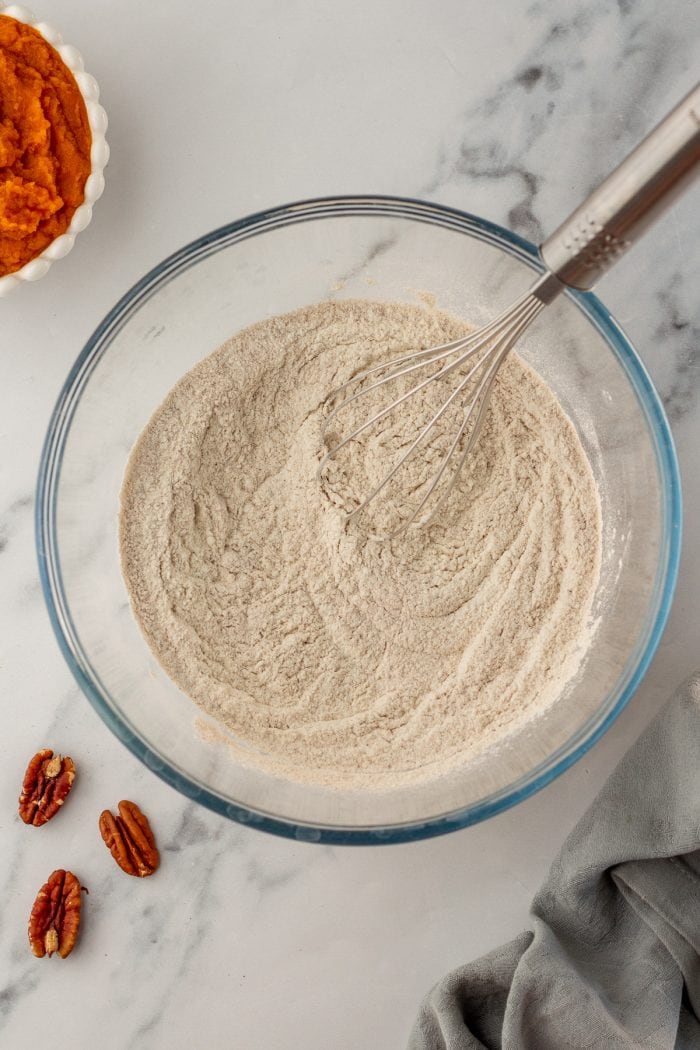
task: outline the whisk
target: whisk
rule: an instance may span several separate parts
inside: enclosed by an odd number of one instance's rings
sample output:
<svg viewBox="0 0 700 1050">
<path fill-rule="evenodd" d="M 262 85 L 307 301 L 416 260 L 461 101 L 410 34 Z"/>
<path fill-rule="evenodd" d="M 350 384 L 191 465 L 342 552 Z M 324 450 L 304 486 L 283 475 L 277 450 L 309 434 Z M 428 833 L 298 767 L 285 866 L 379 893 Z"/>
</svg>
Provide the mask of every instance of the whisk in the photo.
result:
<svg viewBox="0 0 700 1050">
<path fill-rule="evenodd" d="M 454 388 L 380 480 L 345 516 L 347 521 L 358 516 L 377 498 L 429 441 L 430 435 L 449 410 L 463 406 L 453 441 L 449 440 L 434 473 L 422 484 L 417 502 L 411 504 L 397 527 L 378 539 L 396 538 L 412 525 L 423 526 L 433 520 L 449 496 L 479 436 L 496 376 L 507 355 L 539 313 L 567 287 L 589 290 L 700 172 L 700 87 L 699 83 L 591 194 L 540 247 L 539 254 L 546 269 L 529 290 L 491 322 L 461 338 L 436 346 L 412 352 L 363 370 L 329 395 L 322 439 L 336 430 L 343 414 L 353 404 L 360 405 L 365 398 L 378 397 L 397 380 L 410 387 L 373 413 L 347 435 L 340 434 L 319 465 L 319 476 L 323 476 L 337 455 L 434 383 L 455 376 Z"/>
</svg>

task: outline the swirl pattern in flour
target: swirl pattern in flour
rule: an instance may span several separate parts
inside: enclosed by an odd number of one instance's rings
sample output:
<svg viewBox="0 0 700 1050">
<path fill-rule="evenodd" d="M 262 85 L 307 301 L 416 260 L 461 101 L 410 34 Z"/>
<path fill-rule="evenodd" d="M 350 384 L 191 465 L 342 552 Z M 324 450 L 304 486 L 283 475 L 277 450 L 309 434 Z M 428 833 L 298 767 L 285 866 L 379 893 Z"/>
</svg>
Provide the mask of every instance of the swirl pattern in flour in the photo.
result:
<svg viewBox="0 0 700 1050">
<path fill-rule="evenodd" d="M 317 474 L 323 399 L 329 390 L 374 360 L 451 339 L 465 331 L 463 323 L 440 311 L 402 303 L 329 301 L 260 323 L 238 334 L 185 375 L 158 409 L 133 449 L 123 484 L 120 528 L 122 567 L 135 615 L 157 659 L 177 684 L 242 743 L 245 760 L 292 779 L 345 787 L 376 788 L 437 776 L 495 745 L 551 705 L 580 660 L 600 564 L 600 509 L 593 476 L 575 431 L 547 385 L 517 355 L 511 355 L 498 377 L 477 451 L 438 522 L 385 545 L 368 541 L 361 523 L 345 527 L 336 505 L 354 501 L 373 475 L 370 445 L 361 445 L 319 485 Z M 402 447 L 428 404 L 417 399 L 385 431 L 391 450 Z"/>
</svg>

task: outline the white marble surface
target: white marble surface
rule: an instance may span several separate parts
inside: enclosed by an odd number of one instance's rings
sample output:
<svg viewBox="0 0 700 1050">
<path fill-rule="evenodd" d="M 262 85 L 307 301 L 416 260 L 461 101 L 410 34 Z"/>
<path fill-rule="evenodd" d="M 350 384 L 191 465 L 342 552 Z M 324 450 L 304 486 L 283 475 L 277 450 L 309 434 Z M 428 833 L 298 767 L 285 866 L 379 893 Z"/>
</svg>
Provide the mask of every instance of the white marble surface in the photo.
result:
<svg viewBox="0 0 700 1050">
<path fill-rule="evenodd" d="M 666 695 L 698 662 L 700 447 L 699 190 L 685 201 L 602 286 L 603 297 L 636 343 L 661 391 L 672 421 L 684 475 L 687 526 L 679 586 L 669 626 L 647 678 L 622 718 L 584 760 L 534 799 L 487 823 L 441 839 L 400 847 L 339 849 L 292 843 L 236 826 L 187 802 L 137 763 L 102 725 L 70 676 L 51 633 L 38 582 L 32 522 L 34 482 L 47 419 L 61 383 L 87 336 L 119 295 L 153 263 L 197 234 L 260 207 L 319 194 L 371 191 L 423 196 L 483 214 L 536 240 L 554 224 L 693 82 L 700 60 L 700 6 L 683 0 L 498 0 L 356 0 L 351 4 L 304 0 L 214 0 L 160 4 L 44 0 L 38 12 L 81 49 L 103 89 L 112 149 L 105 196 L 73 253 L 44 280 L 0 304 L 0 677 L 3 741 L 0 768 L 0 1046 L 13 1050 L 99 1046 L 101 1050 L 247 1047 L 269 1050 L 397 1050 L 404 1046 L 419 998 L 444 971 L 516 934 L 527 922 L 528 903 L 562 840 L 616 761 Z M 80 946 L 68 961 L 33 959 L 24 930 L 34 893 L 58 865 L 73 868 L 90 888 Z M 114 865 L 96 834 L 97 812 L 125 795 L 141 800 L 152 816 L 163 850 L 163 868 L 153 880 L 128 880 Z M 19 782 L 27 757 L 45 743 L 74 755 L 81 773 L 68 809 L 41 831 L 25 828 L 14 814 Z"/>
</svg>

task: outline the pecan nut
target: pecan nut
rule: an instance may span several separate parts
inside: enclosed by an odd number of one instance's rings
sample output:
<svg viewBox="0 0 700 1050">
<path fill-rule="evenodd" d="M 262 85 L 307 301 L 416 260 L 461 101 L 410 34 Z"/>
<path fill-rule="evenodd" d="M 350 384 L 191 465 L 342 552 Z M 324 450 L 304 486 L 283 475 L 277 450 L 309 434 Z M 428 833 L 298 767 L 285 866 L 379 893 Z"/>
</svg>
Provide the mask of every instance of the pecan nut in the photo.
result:
<svg viewBox="0 0 700 1050">
<path fill-rule="evenodd" d="M 119 815 L 115 818 L 109 810 L 103 811 L 100 817 L 99 824 L 101 835 L 117 863 L 127 874 L 139 877 L 150 876 L 157 870 L 160 860 L 153 833 L 148 820 L 135 803 L 123 800 L 118 805 Z"/>
<path fill-rule="evenodd" d="M 75 776 L 75 766 L 71 758 L 54 753 L 51 749 L 43 749 L 32 758 L 25 773 L 19 803 L 19 815 L 26 824 L 40 827 L 53 817 L 64 803 L 72 787 Z"/>
<path fill-rule="evenodd" d="M 29 941 L 33 954 L 38 957 L 51 956 L 56 950 L 61 958 L 67 958 L 75 945 L 79 929 L 81 908 L 81 885 L 75 875 L 60 868 L 52 873 L 45 885 L 40 889 L 33 906 L 28 926 Z"/>
</svg>

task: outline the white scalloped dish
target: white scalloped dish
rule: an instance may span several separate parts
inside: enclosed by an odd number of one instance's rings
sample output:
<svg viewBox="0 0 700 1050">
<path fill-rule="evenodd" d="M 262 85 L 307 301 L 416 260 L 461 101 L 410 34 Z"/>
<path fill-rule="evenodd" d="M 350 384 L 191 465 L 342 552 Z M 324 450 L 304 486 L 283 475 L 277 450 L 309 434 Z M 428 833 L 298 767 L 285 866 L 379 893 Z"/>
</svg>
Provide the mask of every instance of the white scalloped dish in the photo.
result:
<svg viewBox="0 0 700 1050">
<path fill-rule="evenodd" d="M 92 139 L 90 155 L 90 173 L 84 185 L 84 200 L 74 213 L 67 229 L 53 240 L 43 251 L 17 270 L 0 278 L 0 297 L 5 296 L 24 283 L 36 281 L 45 275 L 53 263 L 66 256 L 74 245 L 77 235 L 89 225 L 94 206 L 104 190 L 104 168 L 109 158 L 109 149 L 105 136 L 107 125 L 107 116 L 99 101 L 99 88 L 95 79 L 85 71 L 81 55 L 75 48 L 64 43 L 60 34 L 45 22 L 37 21 L 29 10 L 17 5 L 4 5 L 0 2 L 0 14 L 33 27 L 57 51 L 64 64 L 71 72 L 85 103 Z"/>
</svg>

